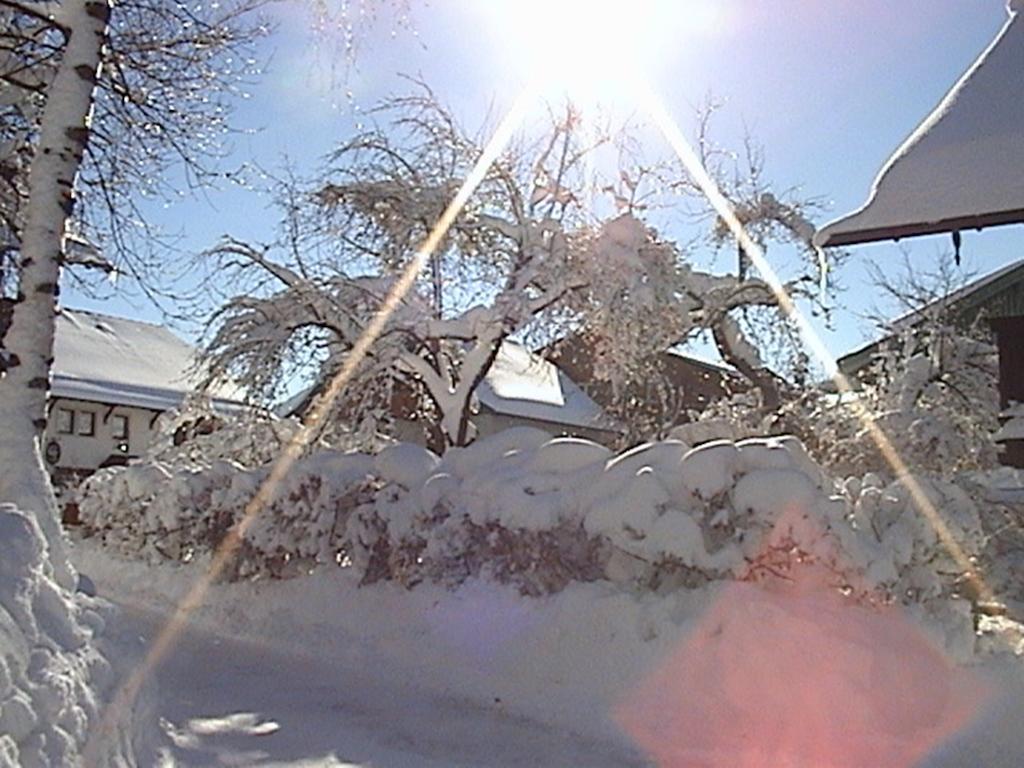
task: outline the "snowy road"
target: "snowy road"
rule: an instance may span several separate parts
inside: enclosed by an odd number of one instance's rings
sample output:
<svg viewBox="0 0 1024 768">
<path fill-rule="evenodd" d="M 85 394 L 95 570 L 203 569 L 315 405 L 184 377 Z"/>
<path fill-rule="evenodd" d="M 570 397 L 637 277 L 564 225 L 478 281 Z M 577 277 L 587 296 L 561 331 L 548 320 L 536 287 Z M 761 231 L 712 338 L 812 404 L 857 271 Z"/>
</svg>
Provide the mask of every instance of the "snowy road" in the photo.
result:
<svg viewBox="0 0 1024 768">
<path fill-rule="evenodd" d="M 681 616 L 716 617 L 729 606 L 719 598 L 709 606 L 692 593 L 645 603 L 596 585 L 577 585 L 547 599 L 527 601 L 493 584 L 476 581 L 455 592 L 424 586 L 412 591 L 384 584 L 358 589 L 343 572 L 277 582 L 217 585 L 196 617 L 206 629 L 189 628 L 157 671 L 155 710 L 164 723 L 163 758 L 140 759 L 143 766 L 340 766 L 386 768 L 450 766 L 650 767 L 606 712 L 636 688 L 629 681 L 644 680 L 645 661 L 684 698 L 641 697 L 635 711 L 672 738 L 664 755 L 648 743 L 661 768 L 761 766 L 759 753 L 773 737 L 747 739 L 750 721 L 723 721 L 719 734 L 681 727 L 674 716 L 694 712 L 687 702 L 716 713 L 726 687 L 735 708 L 774 679 L 764 694 L 785 704 L 771 723 L 833 749 L 836 768 L 1021 768 L 1024 751 L 1024 670 L 1020 657 L 984 652 L 954 680 L 932 675 L 927 649 L 895 641 L 904 636 L 873 612 L 859 617 L 807 600 L 771 606 L 762 595 L 754 633 L 742 621 L 698 635 L 700 624 L 683 638 L 711 638 L 712 648 L 680 641 Z M 99 591 L 128 607 L 110 621 L 106 633 L 123 659 L 138 658 L 189 584 L 189 571 L 131 563 L 79 544 L 75 549 L 83 571 L 94 577 Z M 970 719 L 947 731 L 936 724 L 935 701 L 946 701 L 943 711 L 979 685 L 987 694 Z M 877 759 L 879 744 L 893 748 L 927 736 L 926 751 L 898 749 L 909 760 Z M 707 678 L 702 689 L 686 663 L 691 656 L 697 665 L 731 673 Z M 880 714 L 857 731 L 855 714 Z M 861 624 L 878 630 L 858 639 Z M 827 663 L 819 669 L 808 665 L 817 657 Z M 814 637 L 825 645 L 815 654 Z"/>
<path fill-rule="evenodd" d="M 423 768 L 465 766 L 640 766 L 644 761 L 615 747 L 596 746 L 569 734 L 504 714 L 499 703 L 489 710 L 422 691 L 381 683 L 370 669 L 349 669 L 284 654 L 278 651 L 215 636 L 192 628 L 158 670 L 159 697 L 156 705 L 168 736 L 164 766 L 373 766 L 377 768 Z M 130 608 L 123 613 L 119 642 L 129 653 L 132 646 L 139 652 L 159 627 L 159 616 Z"/>
<path fill-rule="evenodd" d="M 591 766 L 595 768 L 650 765 L 636 754 L 627 754 L 617 747 L 589 743 L 573 735 L 503 713 L 498 703 L 490 710 L 424 691 L 382 682 L 372 669 L 353 669 L 217 636 L 191 628 L 157 671 L 159 694 L 156 706 L 168 738 L 160 768 L 212 766 L 291 766 L 337 768 L 446 768 L 498 766 Z M 927 768 L 961 768 L 974 765 L 1005 766 L 1020 765 L 1022 713 L 1019 707 L 1006 702 L 997 711 L 925 761 Z M 135 609 L 125 610 L 119 643 L 139 651 L 159 627 L 159 615 Z"/>
</svg>

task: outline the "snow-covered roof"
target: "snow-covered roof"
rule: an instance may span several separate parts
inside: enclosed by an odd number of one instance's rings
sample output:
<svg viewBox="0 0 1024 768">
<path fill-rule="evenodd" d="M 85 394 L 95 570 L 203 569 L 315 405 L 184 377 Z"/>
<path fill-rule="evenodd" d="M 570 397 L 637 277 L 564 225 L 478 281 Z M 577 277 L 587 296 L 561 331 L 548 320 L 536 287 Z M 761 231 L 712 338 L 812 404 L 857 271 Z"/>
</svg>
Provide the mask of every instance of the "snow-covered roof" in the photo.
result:
<svg viewBox="0 0 1024 768">
<path fill-rule="evenodd" d="M 666 351 L 665 354 L 674 357 L 701 368 L 716 372 L 724 376 L 733 376 L 740 375 L 737 369 L 719 358 L 717 359 L 711 356 L 710 353 L 701 353 L 689 348 L 679 351 L 671 349 Z"/>
<path fill-rule="evenodd" d="M 912 327 L 921 321 L 929 318 L 937 307 L 955 308 L 984 293 L 986 288 L 1000 284 L 997 288 L 1004 290 L 1014 284 L 1019 284 L 1024 277 L 1024 260 L 1018 260 L 990 273 L 984 275 L 944 296 L 939 297 L 920 308 L 911 310 L 896 318 L 891 324 L 894 330 L 904 330 Z"/>
<path fill-rule="evenodd" d="M 619 426 L 563 371 L 550 361 L 515 342 L 505 341 L 485 377 L 476 388 L 475 393 L 481 404 L 494 413 L 548 422 L 561 425 L 615 431 Z M 307 386 L 274 407 L 274 413 L 281 417 L 293 415 L 309 398 L 313 388 Z"/>
<path fill-rule="evenodd" d="M 272 410 L 275 415 L 281 418 L 286 418 L 295 415 L 299 410 L 309 399 L 315 387 L 307 386 L 298 390 L 273 406 Z"/>
<path fill-rule="evenodd" d="M 52 391 L 53 396 L 144 408 L 161 411 L 179 406 L 185 395 L 198 387 L 200 375 L 194 367 L 196 350 L 166 328 L 135 320 L 78 310 L 62 309 L 56 319 Z M 227 407 L 242 402 L 242 393 L 236 386 L 223 385 L 213 390 L 215 406 Z"/>
<path fill-rule="evenodd" d="M 885 164 L 874 184 L 868 203 L 858 210 L 823 227 L 814 238 L 820 246 L 836 246 L 1020 222 L 1024 221 L 1024 22 L 1021 18 L 1024 0 L 1010 0 L 1010 18 L 999 34 L 936 108 Z"/>
<path fill-rule="evenodd" d="M 502 345 L 490 369 L 476 390 L 476 394 L 482 404 L 496 413 L 572 426 L 607 430 L 616 428 L 614 424 L 594 401 L 560 369 L 549 361 L 516 343 L 507 341 Z"/>
</svg>

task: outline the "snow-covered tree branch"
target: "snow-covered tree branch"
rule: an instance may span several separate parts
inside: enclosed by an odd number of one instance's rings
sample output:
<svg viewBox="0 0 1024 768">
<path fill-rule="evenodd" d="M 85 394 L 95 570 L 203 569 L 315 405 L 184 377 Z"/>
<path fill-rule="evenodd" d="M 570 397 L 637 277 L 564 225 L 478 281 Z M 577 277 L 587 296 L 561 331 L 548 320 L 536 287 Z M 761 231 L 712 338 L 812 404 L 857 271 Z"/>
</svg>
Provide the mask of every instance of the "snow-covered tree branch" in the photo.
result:
<svg viewBox="0 0 1024 768">
<path fill-rule="evenodd" d="M 765 282 L 750 275 L 713 274 L 689 264 L 689 253 L 660 237 L 641 217 L 642 205 L 629 206 L 617 216 L 600 223 L 580 203 L 590 190 L 583 163 L 601 142 L 581 139 L 579 113 L 570 105 L 535 134 L 522 136 L 495 163 L 436 251 L 366 370 L 371 377 L 398 379 L 413 392 L 411 412 L 437 425 L 436 446 L 465 444 L 472 436 L 473 394 L 505 339 L 528 334 L 546 344 L 571 335 L 584 335 L 593 349 L 595 377 L 616 387 L 644 376 L 646 360 L 702 332 L 711 331 L 726 359 L 758 386 L 769 409 L 779 402 L 780 378 L 770 371 L 736 315 L 761 306 L 777 311 L 777 298 Z M 373 113 L 380 123 L 349 139 L 331 155 L 321 176 L 304 188 L 292 179 L 283 183 L 280 195 L 285 215 L 278 241 L 259 247 L 228 239 L 212 252 L 220 266 L 237 270 L 248 290 L 245 297 L 228 296 L 211 350 L 214 370 L 254 383 L 257 396 L 271 399 L 287 390 L 289 359 L 295 357 L 297 334 L 312 329 L 325 334 L 313 379 L 321 385 L 349 351 L 387 291 L 366 291 L 367 285 L 384 286 L 410 259 L 481 154 L 481 142 L 462 128 L 425 84 L 416 82 L 410 94 L 388 100 Z M 796 206 L 776 202 L 748 221 L 772 236 L 779 227 L 802 241 L 811 230 Z M 618 175 L 636 199 L 644 195 L 645 169 L 628 167 Z M 817 279 L 803 272 L 786 285 L 792 295 L 812 294 Z M 377 399 L 378 420 L 392 404 Z M 340 411 L 350 421 L 360 421 L 347 406 Z M 288 304 L 303 303 L 286 318 Z M 366 301 L 350 298 L 355 289 Z"/>
</svg>

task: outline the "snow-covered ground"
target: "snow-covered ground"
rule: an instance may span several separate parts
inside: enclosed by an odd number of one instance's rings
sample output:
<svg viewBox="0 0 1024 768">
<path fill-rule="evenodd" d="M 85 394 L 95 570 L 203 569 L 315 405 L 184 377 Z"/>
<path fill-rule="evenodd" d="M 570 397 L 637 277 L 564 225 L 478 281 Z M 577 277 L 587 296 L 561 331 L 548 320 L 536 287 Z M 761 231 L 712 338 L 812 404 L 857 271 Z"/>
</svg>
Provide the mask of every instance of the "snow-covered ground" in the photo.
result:
<svg viewBox="0 0 1024 768">
<path fill-rule="evenodd" d="M 773 590 L 747 583 L 638 598 L 598 584 L 576 584 L 548 598 L 524 598 L 510 588 L 474 579 L 455 591 L 423 585 L 411 590 L 385 583 L 360 588 L 345 569 L 299 579 L 215 586 L 157 674 L 160 692 L 157 709 L 165 720 L 167 765 L 490 766 L 518 765 L 799 766 L 1019 766 L 1024 752 L 1024 679 L 1018 659 L 999 654 L 965 667 L 953 664 L 903 614 L 844 605 L 833 594 L 799 583 Z M 72 549 L 79 567 L 95 579 L 100 590 L 127 607 L 119 633 L 124 653 L 138 655 L 197 572 L 195 567 L 151 566 L 119 559 L 85 540 Z"/>
<path fill-rule="evenodd" d="M 221 765 L 554 766 L 577 765 L 645 765 L 640 753 L 626 741 L 600 733 L 606 725 L 579 734 L 567 724 L 588 714 L 590 707 L 562 699 L 553 685 L 549 720 L 542 705 L 529 717 L 506 705 L 502 693 L 518 703 L 544 698 L 537 686 L 543 660 L 534 647 L 514 663 L 537 663 L 534 669 L 516 669 L 507 651 L 516 639 L 515 625 L 526 631 L 543 619 L 510 590 L 483 585 L 445 599 L 445 590 L 422 590 L 413 595 L 389 584 L 358 591 L 352 578 L 341 577 L 215 588 L 157 675 L 161 699 L 158 709 L 170 738 L 166 753 L 171 765 Z M 119 560 L 83 541 L 75 549 L 81 567 L 88 569 L 103 592 L 115 594 L 126 608 L 122 636 L 124 650 L 139 657 L 195 571 L 165 566 L 151 567 Z M 538 607 L 538 614 L 550 614 L 557 606 Z M 558 639 L 534 637 L 533 645 Z"/>
<path fill-rule="evenodd" d="M 224 638 L 195 627 L 189 629 L 156 674 L 162 695 L 158 708 L 169 740 L 163 756 L 167 765 L 196 766 L 254 765 L 323 766 L 375 766 L 433 768 L 471 766 L 619 766 L 644 764 L 636 754 L 583 739 L 548 725 L 510 715 L 497 706 L 487 707 L 450 696 L 389 680 L 390 675 L 344 661 L 277 649 L 269 645 Z M 136 610 L 125 613 L 124 642 L 138 648 L 159 629 L 161 616 Z"/>
<path fill-rule="evenodd" d="M 830 768 L 938 766 L 1019 766 L 1024 752 L 1024 627 L 1009 619 L 990 621 L 977 636 L 969 596 L 957 581 L 962 569 L 900 484 L 871 475 L 833 483 L 793 437 L 710 442 L 693 448 L 678 439 L 650 444 L 616 455 L 595 444 L 522 427 L 437 456 L 413 445 L 396 445 L 371 455 L 321 450 L 298 461 L 260 517 L 245 527 L 243 567 L 210 588 L 161 671 L 158 710 L 167 722 L 167 758 L 185 765 L 324 762 L 358 765 L 487 765 L 826 766 Z M 238 516 L 266 473 L 216 458 L 200 464 L 171 458 L 100 472 L 85 487 L 81 508 L 87 534 L 74 541 L 73 558 L 148 640 L 203 572 L 219 532 Z M 983 553 L 990 510 L 982 477 L 963 484 L 921 475 L 916 482 L 965 558 Z"/>
</svg>

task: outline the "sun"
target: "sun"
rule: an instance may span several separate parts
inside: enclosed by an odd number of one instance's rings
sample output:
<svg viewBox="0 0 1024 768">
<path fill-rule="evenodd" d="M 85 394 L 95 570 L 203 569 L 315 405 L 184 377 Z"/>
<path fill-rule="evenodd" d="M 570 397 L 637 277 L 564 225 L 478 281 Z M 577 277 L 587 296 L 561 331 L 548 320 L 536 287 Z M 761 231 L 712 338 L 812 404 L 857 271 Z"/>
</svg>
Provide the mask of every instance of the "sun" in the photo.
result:
<svg viewBox="0 0 1024 768">
<path fill-rule="evenodd" d="M 509 45 L 518 50 L 531 77 L 546 90 L 566 93 L 575 100 L 582 101 L 612 97 L 622 92 L 627 81 L 637 76 L 643 39 L 650 29 L 644 20 L 652 17 L 654 0 L 638 0 L 634 3 L 574 0 L 500 0 L 493 6 L 505 28 Z"/>
<path fill-rule="evenodd" d="M 706 36 L 715 30 L 723 20 L 723 10 L 730 4 L 725 0 L 494 0 L 485 6 L 507 55 L 549 94 L 567 95 L 577 102 L 595 101 L 608 102 L 628 100 L 640 79 L 649 78 L 664 60 L 671 59 L 678 49 L 699 36 Z"/>
<path fill-rule="evenodd" d="M 621 87 L 624 81 L 635 76 L 644 41 L 651 28 L 644 20 L 653 17 L 653 0 L 638 0 L 636 8 L 620 2 L 587 2 L 583 0 L 558 0 L 548 3 L 538 0 L 530 0 L 536 11 L 530 17 L 539 22 L 526 31 L 527 40 L 532 35 L 536 46 L 531 52 L 531 62 L 536 75 L 581 96 L 591 91 L 610 91 Z"/>
</svg>

